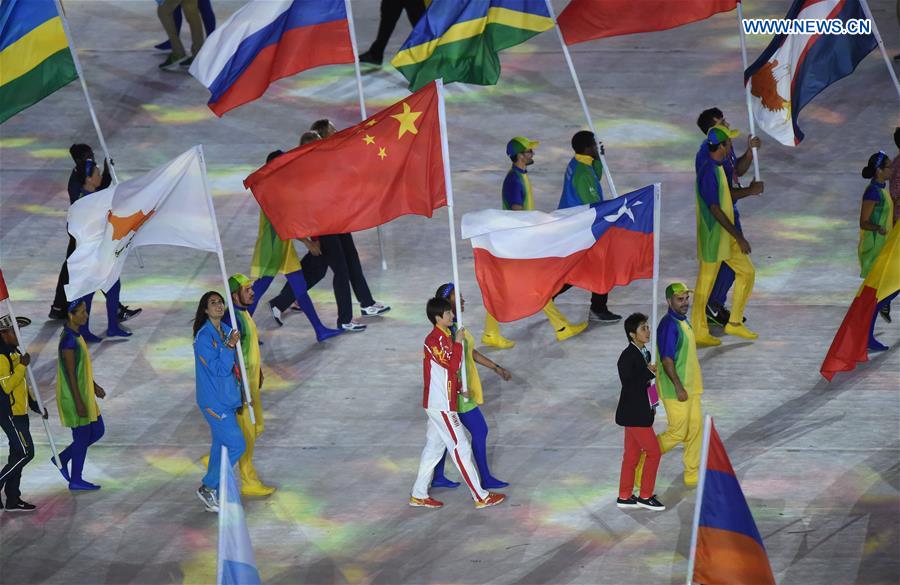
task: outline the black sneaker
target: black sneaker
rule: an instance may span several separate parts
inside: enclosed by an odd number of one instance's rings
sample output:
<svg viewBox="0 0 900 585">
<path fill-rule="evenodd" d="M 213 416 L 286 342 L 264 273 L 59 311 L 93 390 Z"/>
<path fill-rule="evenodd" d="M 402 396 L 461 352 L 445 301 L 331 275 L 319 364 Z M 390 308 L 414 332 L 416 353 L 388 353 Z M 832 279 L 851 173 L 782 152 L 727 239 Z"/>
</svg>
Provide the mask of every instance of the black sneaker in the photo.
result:
<svg viewBox="0 0 900 585">
<path fill-rule="evenodd" d="M 216 490 L 207 487 L 202 484 L 196 493 L 198 497 L 205 505 L 206 511 L 213 512 L 219 512 L 219 505 Z"/>
<path fill-rule="evenodd" d="M 8 501 L 4 511 L 8 512 L 30 512 L 35 510 L 36 506 L 26 502 L 20 499 L 16 504 L 10 505 Z"/>
<path fill-rule="evenodd" d="M 616 504 L 618 508 L 623 509 L 633 509 L 639 507 L 638 503 L 638 499 L 633 495 L 626 499 L 621 498 L 617 498 Z"/>
<path fill-rule="evenodd" d="M 65 308 L 58 308 L 52 305 L 50 311 L 47 317 L 52 320 L 62 320 L 67 319 L 67 313 Z"/>
<path fill-rule="evenodd" d="M 730 316 L 730 311 L 723 307 L 714 307 L 708 304 L 706 307 L 706 316 L 708 321 L 716 325 L 723 327 L 729 322 Z"/>
<path fill-rule="evenodd" d="M 188 58 L 187 55 L 176 56 L 174 53 L 170 53 L 166 60 L 157 67 L 162 70 L 175 70 L 179 65 L 182 62 Z"/>
<path fill-rule="evenodd" d="M 127 306 L 121 305 L 120 303 L 118 311 L 118 318 L 120 322 L 124 322 L 136 316 L 142 312 L 142 308 L 131 309 Z"/>
<path fill-rule="evenodd" d="M 381 66 L 383 62 L 383 55 L 376 55 L 370 50 L 362 54 L 358 57 L 360 63 L 366 63 L 378 66 Z"/>
<path fill-rule="evenodd" d="M 194 56 L 190 56 L 190 57 L 184 60 L 180 63 L 180 67 L 184 69 L 189 69 L 192 64 L 194 60 Z"/>
<path fill-rule="evenodd" d="M 645 499 L 641 498 L 640 497 L 636 498 L 636 506 L 647 509 L 653 511 L 664 511 L 666 508 L 654 495 L 649 498 Z"/>
<path fill-rule="evenodd" d="M 606 323 L 616 322 L 621 320 L 621 316 L 613 313 L 607 309 L 599 312 L 590 311 L 589 320 L 591 321 L 608 322 Z"/>
<path fill-rule="evenodd" d="M 890 306 L 889 304 L 879 309 L 879 313 L 884 320 L 888 323 L 892 323 L 890 312 Z"/>
</svg>

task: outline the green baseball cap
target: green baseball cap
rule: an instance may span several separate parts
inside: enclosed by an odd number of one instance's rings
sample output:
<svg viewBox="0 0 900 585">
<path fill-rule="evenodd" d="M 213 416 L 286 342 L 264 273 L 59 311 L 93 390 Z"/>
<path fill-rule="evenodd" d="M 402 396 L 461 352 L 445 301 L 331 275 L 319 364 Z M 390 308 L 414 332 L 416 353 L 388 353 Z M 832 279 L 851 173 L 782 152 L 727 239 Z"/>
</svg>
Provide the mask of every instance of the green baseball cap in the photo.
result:
<svg viewBox="0 0 900 585">
<path fill-rule="evenodd" d="M 736 137 L 740 135 L 740 131 L 735 129 L 730 129 L 720 125 L 716 125 L 709 130 L 707 137 L 710 144 L 716 146 L 723 143 L 727 140 Z"/>
<path fill-rule="evenodd" d="M 539 145 L 539 141 L 533 141 L 520 136 L 512 139 L 507 143 L 506 151 L 508 156 L 512 157 L 527 150 L 536 148 Z"/>
<path fill-rule="evenodd" d="M 672 298 L 674 295 L 684 293 L 691 293 L 694 291 L 688 288 L 684 283 L 680 282 L 673 282 L 668 285 L 665 290 L 665 295 L 667 300 Z"/>
<path fill-rule="evenodd" d="M 238 273 L 238 274 L 233 275 L 229 278 L 228 282 L 230 293 L 235 293 L 239 289 L 247 285 L 252 284 L 252 280 L 243 274 Z"/>
</svg>

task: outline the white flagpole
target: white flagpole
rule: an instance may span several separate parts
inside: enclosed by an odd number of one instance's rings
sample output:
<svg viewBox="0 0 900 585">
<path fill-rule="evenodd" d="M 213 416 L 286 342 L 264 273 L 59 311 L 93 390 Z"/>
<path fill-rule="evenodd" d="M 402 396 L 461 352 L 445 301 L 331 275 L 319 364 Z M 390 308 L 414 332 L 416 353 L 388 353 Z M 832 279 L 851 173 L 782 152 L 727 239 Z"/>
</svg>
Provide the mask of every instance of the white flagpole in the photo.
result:
<svg viewBox="0 0 900 585">
<path fill-rule="evenodd" d="M 866 0 L 859 0 L 867 19 L 871 22 L 872 32 L 875 37 L 881 53 L 886 65 L 894 86 L 898 94 L 898 98 L 900 98 L 900 83 L 894 70 L 890 59 L 887 53 L 881 36 L 879 32 L 874 18 Z"/>
<path fill-rule="evenodd" d="M 226 527 L 223 521 L 223 509 L 226 505 L 229 497 L 227 475 L 229 471 L 230 461 L 228 456 L 227 447 L 223 445 L 221 448 L 219 476 L 220 481 L 218 491 L 219 510 L 217 514 L 218 526 L 217 561 L 217 572 L 216 585 L 222 585 L 224 582 L 224 548 Z"/>
<path fill-rule="evenodd" d="M 344 0 L 348 21 L 352 50 L 354 57 L 354 64 L 359 100 L 359 105 L 361 120 L 367 120 L 367 116 L 358 52 L 354 21 L 352 13 L 352 9 L 350 0 Z M 388 266 L 386 261 L 384 249 L 382 229 L 380 225 L 376 227 L 382 270 L 387 270 Z"/>
<path fill-rule="evenodd" d="M 699 476 L 695 508 L 693 517 L 688 569 L 686 583 L 688 585 L 692 585 L 697 545 L 697 540 L 699 523 L 702 506 L 708 457 L 709 444 L 712 425 L 712 418 L 709 414 L 705 416 Z"/>
<path fill-rule="evenodd" d="M 557 34 L 560 41 L 562 50 L 572 78 L 575 85 L 580 102 L 590 130 L 599 141 L 589 111 L 587 103 L 568 49 L 560 29 L 556 21 L 556 17 L 550 0 L 545 0 L 548 11 L 554 23 Z M 600 159 L 603 166 L 605 177 L 612 195 L 609 199 L 613 199 L 618 197 L 617 191 L 610 171 L 606 161 L 605 156 L 600 152 Z"/>
<path fill-rule="evenodd" d="M 27 381 L 32 394 L 41 412 L 41 418 L 45 432 L 48 438 L 54 463 L 56 467 L 61 469 L 61 463 L 59 460 L 57 448 L 49 427 L 48 421 L 43 418 L 44 405 L 40 393 L 31 365 L 29 364 L 26 368 Z M 11 301 L 7 297 L 6 302 L 15 335 L 22 355 L 28 353 L 27 348 L 24 342 L 13 310 Z"/>
<path fill-rule="evenodd" d="M 661 183 L 654 183 L 654 190 L 653 231 L 653 243 L 654 255 L 653 264 L 651 324 L 651 329 L 653 333 L 650 343 L 651 362 L 654 362 L 656 357 L 656 349 L 655 344 L 658 321 L 658 301 L 659 279 L 660 241 L 660 237 L 661 225 L 660 221 L 661 213 L 660 207 L 661 201 Z"/>
<path fill-rule="evenodd" d="M 744 30 L 742 25 L 743 17 L 742 3 L 740 0 L 737 4 L 737 14 L 740 44 L 742 57 L 743 71 L 746 71 L 748 67 L 748 62 L 745 38 Z M 744 82 L 746 103 L 748 114 L 750 135 L 755 135 L 755 122 L 753 114 L 752 105 L 751 89 L 749 81 Z M 754 172 L 754 177 L 756 181 L 760 181 L 760 175 L 758 159 L 758 151 L 756 147 L 752 148 Z"/>
<path fill-rule="evenodd" d="M 438 92 L 438 111 L 441 135 L 441 141 L 442 155 L 445 179 L 445 189 L 447 193 L 448 220 L 449 224 L 453 282 L 455 289 L 455 309 L 458 327 L 463 328 L 463 318 L 461 302 L 462 297 L 458 266 L 456 242 L 453 194 L 445 109 L 443 80 L 440 78 L 435 81 Z M 462 387 L 464 393 L 468 391 L 467 375 L 464 356 L 461 369 L 462 377 Z"/>
<path fill-rule="evenodd" d="M 214 207 L 211 192 L 208 185 L 206 176 L 207 172 L 203 148 L 201 144 L 197 147 L 200 160 L 203 183 L 214 232 L 217 250 L 217 255 L 224 286 L 224 294 L 234 327 L 237 328 L 237 316 L 229 290 L 228 277 L 224 261 L 223 251 Z M 238 339 L 236 348 L 243 389 L 250 415 L 251 423 L 256 423 L 248 379 L 240 339 Z"/>
<path fill-rule="evenodd" d="M 115 169 L 113 160 L 110 154 L 93 105 L 88 89 L 83 71 L 74 42 L 68 22 L 61 4 L 61 0 L 54 0 L 69 46 L 70 51 L 76 71 L 89 111 L 92 122 L 105 158 L 108 161 L 110 174 L 113 184 L 119 183 Z M 135 250 L 134 252 L 140 268 L 144 268 L 142 257 L 139 251 Z"/>
</svg>

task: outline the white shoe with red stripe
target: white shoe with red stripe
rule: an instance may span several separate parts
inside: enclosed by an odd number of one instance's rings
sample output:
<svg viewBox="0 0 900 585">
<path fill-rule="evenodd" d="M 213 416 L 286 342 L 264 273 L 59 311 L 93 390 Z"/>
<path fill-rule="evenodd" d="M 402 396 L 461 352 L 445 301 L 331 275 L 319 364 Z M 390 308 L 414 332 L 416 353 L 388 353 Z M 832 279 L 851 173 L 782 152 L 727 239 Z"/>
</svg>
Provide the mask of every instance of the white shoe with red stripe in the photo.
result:
<svg viewBox="0 0 900 585">
<path fill-rule="evenodd" d="M 414 507 L 439 508 L 443 506 L 443 503 L 430 497 L 422 499 L 413 497 L 411 497 L 409 501 L 409 506 Z"/>
<path fill-rule="evenodd" d="M 484 500 L 475 502 L 476 509 L 480 509 L 497 505 L 501 503 L 506 499 L 506 495 L 500 493 L 488 492 L 488 496 Z"/>
</svg>

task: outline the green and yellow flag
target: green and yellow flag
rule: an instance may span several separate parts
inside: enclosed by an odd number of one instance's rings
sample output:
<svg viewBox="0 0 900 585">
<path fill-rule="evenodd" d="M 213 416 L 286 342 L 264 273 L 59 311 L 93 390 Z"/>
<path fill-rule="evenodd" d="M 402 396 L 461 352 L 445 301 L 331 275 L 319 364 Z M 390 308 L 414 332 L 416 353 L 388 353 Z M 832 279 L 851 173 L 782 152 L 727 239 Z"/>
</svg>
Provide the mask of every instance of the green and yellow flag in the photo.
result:
<svg viewBox="0 0 900 585">
<path fill-rule="evenodd" d="M 410 82 L 409 89 L 414 92 L 440 77 L 446 83 L 457 81 L 482 85 L 493 85 L 498 81 L 501 69 L 498 52 L 521 43 L 542 32 L 555 27 L 544 0 L 458 0 L 451 2 L 433 2 L 416 25 L 409 37 L 391 62 Z"/>
<path fill-rule="evenodd" d="M 53 0 L 2 0 L 0 7 L 0 123 L 41 100 L 78 77 L 60 17 Z"/>
</svg>

